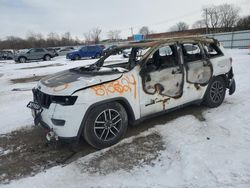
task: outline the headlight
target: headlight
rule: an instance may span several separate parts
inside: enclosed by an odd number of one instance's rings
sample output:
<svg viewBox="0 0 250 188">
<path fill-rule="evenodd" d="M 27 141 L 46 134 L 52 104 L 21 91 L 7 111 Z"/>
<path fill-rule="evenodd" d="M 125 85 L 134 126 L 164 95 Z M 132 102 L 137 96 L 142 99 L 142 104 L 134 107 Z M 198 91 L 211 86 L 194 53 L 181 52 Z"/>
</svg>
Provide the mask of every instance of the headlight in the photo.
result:
<svg viewBox="0 0 250 188">
<path fill-rule="evenodd" d="M 63 105 L 67 106 L 68 105 L 74 105 L 77 99 L 77 96 L 51 96 L 51 102 L 54 103 Z"/>
</svg>

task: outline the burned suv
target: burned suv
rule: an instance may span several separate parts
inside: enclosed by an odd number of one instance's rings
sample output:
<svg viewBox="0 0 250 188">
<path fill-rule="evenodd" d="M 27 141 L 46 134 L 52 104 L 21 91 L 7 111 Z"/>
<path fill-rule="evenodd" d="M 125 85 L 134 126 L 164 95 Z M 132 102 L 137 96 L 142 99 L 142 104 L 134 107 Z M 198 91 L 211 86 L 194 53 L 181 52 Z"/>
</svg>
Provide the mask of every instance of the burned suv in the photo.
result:
<svg viewBox="0 0 250 188">
<path fill-rule="evenodd" d="M 235 90 L 235 82 L 233 77 L 232 60 L 226 53 L 224 49 L 219 42 L 213 39 L 200 37 L 188 37 L 182 38 L 165 39 L 130 43 L 120 46 L 109 52 L 95 63 L 87 66 L 75 68 L 52 75 L 40 80 L 36 88 L 33 88 L 34 100 L 27 105 L 32 109 L 35 122 L 50 130 L 46 138 L 50 139 L 77 140 L 83 137 L 89 144 L 96 148 L 103 148 L 108 147 L 118 142 L 125 134 L 128 124 L 133 125 L 146 119 L 153 116 L 168 112 L 181 107 L 192 104 L 204 104 L 211 108 L 220 106 L 225 98 L 226 90 L 228 88 L 230 96 Z M 132 50 L 129 57 L 125 58 L 120 52 L 128 49 Z"/>
</svg>

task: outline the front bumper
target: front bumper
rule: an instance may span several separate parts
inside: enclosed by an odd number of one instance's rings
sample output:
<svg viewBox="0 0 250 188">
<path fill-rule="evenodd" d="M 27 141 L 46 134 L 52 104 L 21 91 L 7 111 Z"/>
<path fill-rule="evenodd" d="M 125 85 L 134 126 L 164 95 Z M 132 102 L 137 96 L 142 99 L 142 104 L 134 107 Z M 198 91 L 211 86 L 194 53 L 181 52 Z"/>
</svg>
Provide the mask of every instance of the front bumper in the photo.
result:
<svg viewBox="0 0 250 188">
<path fill-rule="evenodd" d="M 42 108 L 42 112 L 40 113 L 32 108 L 32 114 L 34 118 L 35 122 L 36 125 L 40 125 L 45 128 L 48 132 L 53 131 L 57 135 L 59 139 L 67 141 L 74 141 L 78 139 L 79 137 L 79 132 L 83 118 L 87 108 L 86 104 L 77 104 L 66 106 L 61 105 L 61 104 L 52 103 L 47 107 L 40 107 Z M 37 102 L 36 97 L 34 97 L 34 101 L 40 105 L 38 101 Z"/>
</svg>

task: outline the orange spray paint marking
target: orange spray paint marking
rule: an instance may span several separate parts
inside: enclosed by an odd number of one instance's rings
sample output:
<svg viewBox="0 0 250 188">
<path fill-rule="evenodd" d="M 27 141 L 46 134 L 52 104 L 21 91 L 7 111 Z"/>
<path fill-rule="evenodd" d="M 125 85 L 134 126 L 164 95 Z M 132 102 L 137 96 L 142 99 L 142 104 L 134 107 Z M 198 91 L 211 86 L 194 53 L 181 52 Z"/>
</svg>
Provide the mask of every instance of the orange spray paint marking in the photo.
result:
<svg viewBox="0 0 250 188">
<path fill-rule="evenodd" d="M 64 90 L 68 88 L 69 84 L 67 83 L 64 84 L 59 86 L 58 86 L 53 89 L 54 92 L 59 92 Z"/>
<path fill-rule="evenodd" d="M 132 92 L 133 89 L 134 91 L 134 98 L 136 98 L 136 81 L 134 75 L 130 75 L 132 76 L 124 76 L 118 80 L 103 84 L 95 86 L 91 88 L 95 93 L 98 96 L 103 96 L 108 95 L 114 93 L 118 93 L 122 95 L 123 94 L 127 92 Z"/>
</svg>

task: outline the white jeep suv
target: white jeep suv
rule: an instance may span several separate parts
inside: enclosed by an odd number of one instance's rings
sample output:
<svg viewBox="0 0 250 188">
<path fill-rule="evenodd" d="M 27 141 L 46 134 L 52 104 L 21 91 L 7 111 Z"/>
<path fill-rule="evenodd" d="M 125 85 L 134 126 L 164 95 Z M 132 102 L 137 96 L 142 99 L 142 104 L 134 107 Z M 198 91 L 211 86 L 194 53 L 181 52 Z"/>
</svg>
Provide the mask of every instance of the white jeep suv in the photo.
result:
<svg viewBox="0 0 250 188">
<path fill-rule="evenodd" d="M 52 75 L 40 80 L 36 88 L 33 88 L 34 100 L 27 105 L 32 109 L 35 123 L 47 128 L 50 132 L 47 138 L 55 137 L 64 140 L 78 140 L 82 137 L 91 145 L 96 148 L 103 148 L 108 147 L 118 142 L 125 134 L 128 124 L 132 125 L 153 116 L 168 112 L 193 103 L 199 104 L 203 103 L 210 107 L 217 107 L 223 102 L 227 87 L 229 90 L 229 95 L 233 94 L 235 90 L 235 82 L 233 77 L 232 60 L 226 53 L 223 47 L 215 39 L 200 37 L 187 37 L 183 38 L 176 38 L 136 42 L 132 42 L 114 49 L 101 58 L 94 64 L 83 67 L 75 68 Z M 128 57 L 124 57 L 122 53 L 125 49 L 131 51 Z"/>
</svg>

